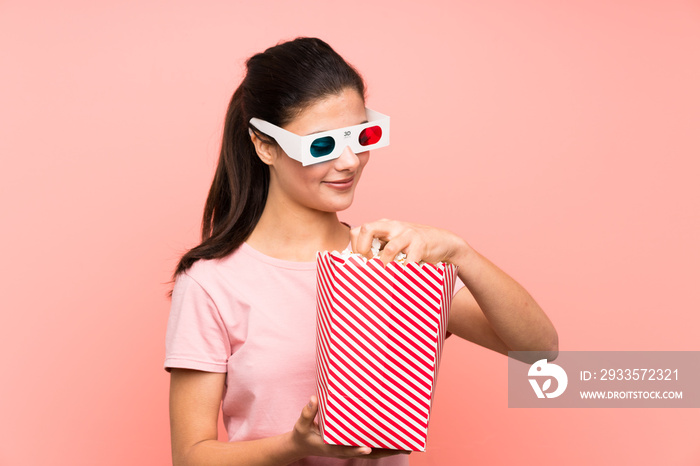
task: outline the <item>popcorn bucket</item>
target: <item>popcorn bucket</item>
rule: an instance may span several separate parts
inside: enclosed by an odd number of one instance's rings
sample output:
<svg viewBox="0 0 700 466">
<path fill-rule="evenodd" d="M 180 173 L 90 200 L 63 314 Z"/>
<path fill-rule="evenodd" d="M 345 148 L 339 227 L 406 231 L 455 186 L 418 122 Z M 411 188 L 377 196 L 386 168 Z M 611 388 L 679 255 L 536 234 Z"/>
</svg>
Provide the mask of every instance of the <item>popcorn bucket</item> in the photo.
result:
<svg viewBox="0 0 700 466">
<path fill-rule="evenodd" d="M 417 451 L 425 451 L 429 417 L 457 271 L 457 267 L 451 264 L 389 263 L 385 268 L 378 258 L 368 260 L 357 254 L 347 256 L 336 252 L 319 252 L 317 256 L 317 324 L 316 329 L 317 391 L 319 402 L 319 426 L 325 443 L 330 444 Z"/>
</svg>

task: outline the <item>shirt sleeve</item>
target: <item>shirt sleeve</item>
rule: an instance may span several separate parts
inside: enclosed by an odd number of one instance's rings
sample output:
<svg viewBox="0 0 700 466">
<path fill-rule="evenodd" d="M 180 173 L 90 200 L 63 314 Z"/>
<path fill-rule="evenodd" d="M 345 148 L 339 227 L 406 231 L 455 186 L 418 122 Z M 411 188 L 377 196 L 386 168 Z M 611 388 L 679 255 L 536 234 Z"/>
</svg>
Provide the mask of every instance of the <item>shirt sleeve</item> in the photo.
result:
<svg viewBox="0 0 700 466">
<path fill-rule="evenodd" d="M 456 296 L 457 292 L 461 290 L 461 289 L 466 286 L 464 284 L 459 277 L 460 276 L 456 276 L 455 279 L 455 284 L 453 292 L 453 297 Z"/>
<path fill-rule="evenodd" d="M 465 287 L 465 285 L 457 275 L 455 278 L 455 285 L 453 291 L 453 299 L 461 289 Z M 446 330 L 446 334 L 445 338 L 449 338 L 452 334 L 451 332 L 447 331 Z"/>
<path fill-rule="evenodd" d="M 183 368 L 222 373 L 227 372 L 227 362 L 231 352 L 231 347 L 227 329 L 217 307 L 211 297 L 197 281 L 184 272 L 177 277 L 173 290 L 170 313 L 167 326 L 166 337 L 166 354 L 164 369 L 169 372 L 171 368 Z"/>
</svg>

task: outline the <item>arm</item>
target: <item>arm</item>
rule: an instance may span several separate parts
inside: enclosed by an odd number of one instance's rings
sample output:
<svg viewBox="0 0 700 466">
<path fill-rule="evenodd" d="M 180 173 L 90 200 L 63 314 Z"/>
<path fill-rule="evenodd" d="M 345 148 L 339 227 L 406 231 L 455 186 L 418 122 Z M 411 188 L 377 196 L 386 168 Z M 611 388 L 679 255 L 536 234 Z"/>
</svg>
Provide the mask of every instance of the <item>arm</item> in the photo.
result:
<svg viewBox="0 0 700 466">
<path fill-rule="evenodd" d="M 353 251 L 369 255 L 372 238 L 376 237 L 386 242 L 380 257 L 384 263 L 391 262 L 400 251 L 406 252 L 408 261 L 424 261 L 434 263 L 442 261 L 453 263 L 459 267 L 459 276 L 466 288 L 459 291 L 452 302 L 448 330 L 456 335 L 506 355 L 508 351 L 539 351 L 542 357 L 554 359 L 558 351 L 558 338 L 556 330 L 544 312 L 524 288 L 470 246 L 467 242 L 450 232 L 425 226 L 383 219 L 352 230 Z"/>
<path fill-rule="evenodd" d="M 532 362 L 540 358 L 555 359 L 558 351 L 558 335 L 553 325 L 542 309 L 525 289 L 513 279 L 464 242 L 450 261 L 459 267 L 459 276 L 465 286 L 454 298 L 451 309 L 448 330 L 458 336 L 504 354 L 510 351 L 534 351 Z"/>
<path fill-rule="evenodd" d="M 226 443 L 217 440 L 217 424 L 220 405 L 224 388 L 225 374 L 182 369 L 172 369 L 170 388 L 170 418 L 173 466 L 188 465 L 234 465 L 239 464 L 262 465 L 280 465 L 289 463 L 301 457 L 301 452 L 294 448 L 290 438 L 286 435 L 245 442 Z"/>
<path fill-rule="evenodd" d="M 184 369 L 172 369 L 170 388 L 170 419 L 173 466 L 205 465 L 210 466 L 224 465 L 229 466 L 243 465 L 254 466 L 285 465 L 310 455 L 346 458 L 355 457 L 376 458 L 399 453 L 394 451 L 388 452 L 374 451 L 366 447 L 352 447 L 328 445 L 324 444 L 314 422 L 318 406 L 315 396 L 303 409 L 293 429 L 289 432 L 276 436 L 254 440 L 237 442 L 222 442 L 217 440 L 217 429 L 218 415 L 223 392 L 226 374 Z"/>
</svg>

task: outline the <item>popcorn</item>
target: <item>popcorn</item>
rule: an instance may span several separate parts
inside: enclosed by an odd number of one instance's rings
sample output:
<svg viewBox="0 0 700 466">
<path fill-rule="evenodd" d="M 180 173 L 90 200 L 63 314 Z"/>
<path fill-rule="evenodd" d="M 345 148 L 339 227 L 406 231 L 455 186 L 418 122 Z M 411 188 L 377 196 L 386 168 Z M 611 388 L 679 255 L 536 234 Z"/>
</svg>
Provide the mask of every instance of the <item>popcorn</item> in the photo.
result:
<svg viewBox="0 0 700 466">
<path fill-rule="evenodd" d="M 437 264 L 408 262 L 405 255 L 385 265 L 377 258 L 382 245 L 376 238 L 372 245 L 373 258 L 369 259 L 347 250 L 342 253 L 325 251 L 317 253 L 317 393 L 319 401 L 319 426 L 324 442 L 328 444 L 362 446 L 402 450 L 425 451 L 429 418 L 447 325 L 457 269 L 455 265 L 442 262 Z"/>
<path fill-rule="evenodd" d="M 378 238 L 373 238 L 371 249 L 372 254 L 374 259 L 379 257 L 384 245 L 382 243 Z M 405 266 L 407 256 L 404 252 L 400 252 L 393 261 Z M 353 253 L 350 249 L 346 249 L 339 254 L 344 259 L 348 259 L 352 255 L 354 255 L 365 258 L 357 253 Z M 422 260 L 419 264 L 425 264 Z"/>
</svg>

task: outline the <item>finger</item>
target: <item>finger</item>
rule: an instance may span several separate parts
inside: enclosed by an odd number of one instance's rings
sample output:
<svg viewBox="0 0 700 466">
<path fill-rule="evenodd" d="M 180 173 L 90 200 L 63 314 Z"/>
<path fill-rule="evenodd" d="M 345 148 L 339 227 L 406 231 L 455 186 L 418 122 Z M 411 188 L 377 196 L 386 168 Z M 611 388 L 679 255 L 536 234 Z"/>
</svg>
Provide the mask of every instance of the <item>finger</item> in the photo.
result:
<svg viewBox="0 0 700 466">
<path fill-rule="evenodd" d="M 376 238 L 386 243 L 399 233 L 400 229 L 397 222 L 385 219 L 364 224 L 357 230 L 354 247 L 353 251 L 361 254 L 371 259 L 371 248 L 373 239 Z"/>
<path fill-rule="evenodd" d="M 305 428 L 306 427 L 312 428 L 314 423 L 314 419 L 316 415 L 318 408 L 318 402 L 316 396 L 312 396 L 308 404 L 303 408 L 301 413 L 300 420 Z"/>
<path fill-rule="evenodd" d="M 380 254 L 380 258 L 385 266 L 391 261 L 395 260 L 396 256 L 407 248 L 411 245 L 411 235 L 402 233 L 396 237 L 390 240 L 385 244 L 384 248 Z"/>
<path fill-rule="evenodd" d="M 413 243 L 403 251 L 407 254 L 406 262 L 419 262 L 424 259 L 425 255 L 425 248 L 419 244 Z"/>
<path fill-rule="evenodd" d="M 364 446 L 362 447 L 343 447 L 346 448 L 346 454 L 348 454 L 348 456 L 366 456 L 371 454 L 373 450 L 369 447 Z"/>
<path fill-rule="evenodd" d="M 355 253 L 364 254 L 360 250 L 361 247 L 359 243 L 360 233 L 361 227 L 356 227 L 351 229 L 350 233 L 351 247 L 351 251 Z"/>
<path fill-rule="evenodd" d="M 323 439 L 320 435 L 313 435 L 308 440 L 310 443 L 314 456 L 318 456 L 342 458 L 349 458 L 369 455 L 372 451 L 371 447 L 361 446 L 362 447 L 329 444 L 325 443 Z"/>
<path fill-rule="evenodd" d="M 368 223 L 362 225 L 358 230 L 354 245 L 353 252 L 358 253 L 368 258 L 372 258 L 371 247 L 375 229 L 372 223 Z"/>
<path fill-rule="evenodd" d="M 410 454 L 412 451 L 402 450 L 394 450 L 390 449 L 374 448 L 371 454 L 367 455 L 367 458 L 377 459 L 386 457 L 406 454 Z"/>
<path fill-rule="evenodd" d="M 360 447 L 339 445 L 323 444 L 323 451 L 322 455 L 325 456 L 341 458 L 343 457 L 348 458 L 360 456 L 366 456 L 371 454 L 373 450 L 369 447 L 364 446 Z"/>
<path fill-rule="evenodd" d="M 365 457 L 373 459 L 378 459 L 393 456 L 397 456 L 395 455 L 401 454 L 401 452 L 392 450 L 384 450 L 374 449 L 371 454 L 369 454 Z"/>
</svg>

